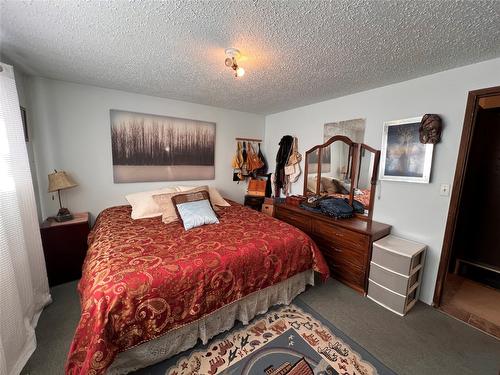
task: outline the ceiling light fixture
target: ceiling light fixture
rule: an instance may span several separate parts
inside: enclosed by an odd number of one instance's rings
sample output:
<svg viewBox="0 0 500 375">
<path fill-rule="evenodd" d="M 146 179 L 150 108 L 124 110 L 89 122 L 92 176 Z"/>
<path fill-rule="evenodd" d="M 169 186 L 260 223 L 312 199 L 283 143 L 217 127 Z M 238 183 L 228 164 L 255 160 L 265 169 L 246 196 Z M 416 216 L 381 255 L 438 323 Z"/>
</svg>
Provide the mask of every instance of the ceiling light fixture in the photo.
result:
<svg viewBox="0 0 500 375">
<path fill-rule="evenodd" d="M 245 74 L 245 70 L 237 64 L 237 60 L 241 55 L 240 51 L 238 49 L 234 48 L 227 48 L 225 51 L 226 56 L 225 63 L 226 66 L 229 67 L 234 70 L 235 74 L 235 77 L 241 77 Z"/>
</svg>

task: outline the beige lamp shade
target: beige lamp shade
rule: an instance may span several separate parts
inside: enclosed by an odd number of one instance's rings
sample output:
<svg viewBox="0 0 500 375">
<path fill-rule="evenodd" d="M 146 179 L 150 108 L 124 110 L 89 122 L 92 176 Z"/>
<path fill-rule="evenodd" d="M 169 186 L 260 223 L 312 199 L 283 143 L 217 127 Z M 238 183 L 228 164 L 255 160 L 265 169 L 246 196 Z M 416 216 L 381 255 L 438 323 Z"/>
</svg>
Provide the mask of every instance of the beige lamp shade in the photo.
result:
<svg viewBox="0 0 500 375">
<path fill-rule="evenodd" d="M 66 172 L 62 171 L 56 171 L 48 175 L 49 183 L 48 192 L 53 192 L 77 186 L 75 182 Z"/>
</svg>

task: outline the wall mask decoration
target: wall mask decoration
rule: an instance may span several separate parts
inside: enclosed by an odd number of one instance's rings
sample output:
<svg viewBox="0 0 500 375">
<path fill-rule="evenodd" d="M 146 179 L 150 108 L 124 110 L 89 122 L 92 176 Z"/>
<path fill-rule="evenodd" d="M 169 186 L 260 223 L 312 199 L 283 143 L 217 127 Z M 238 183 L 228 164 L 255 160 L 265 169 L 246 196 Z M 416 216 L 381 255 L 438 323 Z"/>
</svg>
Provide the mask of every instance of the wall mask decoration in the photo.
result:
<svg viewBox="0 0 500 375">
<path fill-rule="evenodd" d="M 422 118 L 419 130 L 419 136 L 420 142 L 424 144 L 435 144 L 440 142 L 441 138 L 442 125 L 442 121 L 439 115 L 435 114 L 425 114 Z"/>
<path fill-rule="evenodd" d="M 215 123 L 202 121 L 115 110 L 110 110 L 112 152 L 113 162 L 114 183 L 165 181 L 210 180 L 215 178 L 215 167 L 214 163 L 215 149 Z"/>
<path fill-rule="evenodd" d="M 420 129 L 422 117 L 416 117 L 401 120 L 389 121 L 384 123 L 381 153 L 381 168 L 380 179 L 385 180 L 424 183 L 429 183 L 431 170 L 433 149 L 434 145 L 431 143 L 424 144 L 420 142 Z"/>
</svg>

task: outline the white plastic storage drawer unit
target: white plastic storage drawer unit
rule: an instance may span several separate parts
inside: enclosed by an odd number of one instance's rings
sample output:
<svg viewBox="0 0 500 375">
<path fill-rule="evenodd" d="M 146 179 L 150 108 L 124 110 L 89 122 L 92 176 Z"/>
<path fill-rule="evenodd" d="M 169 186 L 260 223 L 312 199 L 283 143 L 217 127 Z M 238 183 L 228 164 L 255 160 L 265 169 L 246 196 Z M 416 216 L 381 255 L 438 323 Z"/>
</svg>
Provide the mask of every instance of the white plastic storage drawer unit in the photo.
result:
<svg viewBox="0 0 500 375">
<path fill-rule="evenodd" d="M 417 289 L 418 285 L 416 285 L 410 289 L 410 293 L 407 295 L 402 295 L 394 292 L 370 280 L 368 288 L 368 297 L 376 302 L 397 314 L 403 316 L 413 307 L 416 302 L 417 298 Z"/>
<path fill-rule="evenodd" d="M 372 260 L 370 266 L 368 293 L 369 298 L 398 314 L 403 315 L 413 306 L 418 298 L 424 262 L 426 245 L 389 235 L 373 243 Z"/>
<path fill-rule="evenodd" d="M 369 278 L 375 282 L 395 292 L 404 295 L 408 295 L 409 291 L 415 284 L 420 282 L 421 266 L 419 266 L 411 276 L 408 276 L 397 273 L 390 270 L 377 264 L 372 261 L 370 265 L 370 271 Z"/>
<path fill-rule="evenodd" d="M 375 263 L 393 271 L 407 276 L 412 274 L 419 265 L 423 264 L 424 251 L 426 247 L 426 245 L 404 239 L 391 235 L 389 235 L 373 243 L 372 261 Z"/>
</svg>

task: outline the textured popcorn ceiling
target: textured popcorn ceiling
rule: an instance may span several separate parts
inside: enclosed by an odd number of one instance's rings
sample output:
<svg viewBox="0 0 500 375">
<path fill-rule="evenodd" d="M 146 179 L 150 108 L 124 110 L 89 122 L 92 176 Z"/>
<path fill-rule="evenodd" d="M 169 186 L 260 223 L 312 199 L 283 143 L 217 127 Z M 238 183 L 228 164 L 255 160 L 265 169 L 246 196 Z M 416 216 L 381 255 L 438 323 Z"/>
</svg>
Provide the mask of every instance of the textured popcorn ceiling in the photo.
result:
<svg viewBox="0 0 500 375">
<path fill-rule="evenodd" d="M 325 1 L 193 1 L 178 0 L 163 2 L 118 2 L 62 1 L 34 2 L 0 1 L 0 31 L 2 53 L 29 72 L 41 76 L 257 113 L 267 114 L 404 80 L 500 56 L 500 1 L 379 1 L 375 0 Z M 224 63 L 225 47 L 238 47 L 244 55 L 241 64 L 248 73 L 241 79 L 235 79 Z"/>
</svg>

